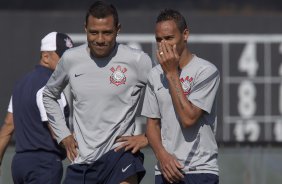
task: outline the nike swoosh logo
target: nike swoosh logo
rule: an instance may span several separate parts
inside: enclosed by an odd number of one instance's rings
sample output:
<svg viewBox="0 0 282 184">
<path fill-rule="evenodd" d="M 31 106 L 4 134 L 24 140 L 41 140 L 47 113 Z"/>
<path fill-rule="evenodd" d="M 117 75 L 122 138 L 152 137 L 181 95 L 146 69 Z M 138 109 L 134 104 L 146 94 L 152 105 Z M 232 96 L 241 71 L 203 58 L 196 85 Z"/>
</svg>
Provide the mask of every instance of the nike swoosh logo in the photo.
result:
<svg viewBox="0 0 282 184">
<path fill-rule="evenodd" d="M 75 74 L 75 78 L 76 77 L 83 75 L 83 73 L 81 74 Z"/>
<path fill-rule="evenodd" d="M 162 86 L 158 88 L 157 87 L 157 91 L 158 91 L 163 88 Z"/>
<path fill-rule="evenodd" d="M 124 172 L 132 165 L 130 164 L 131 165 L 126 166 L 128 167 L 122 168 L 122 172 Z"/>
</svg>

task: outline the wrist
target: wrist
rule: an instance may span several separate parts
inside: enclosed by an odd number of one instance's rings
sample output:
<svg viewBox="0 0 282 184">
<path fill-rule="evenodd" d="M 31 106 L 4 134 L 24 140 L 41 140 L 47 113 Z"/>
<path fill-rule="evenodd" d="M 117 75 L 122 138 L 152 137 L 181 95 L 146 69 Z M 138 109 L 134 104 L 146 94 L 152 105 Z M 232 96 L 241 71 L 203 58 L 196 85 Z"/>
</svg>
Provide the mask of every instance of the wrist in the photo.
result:
<svg viewBox="0 0 282 184">
<path fill-rule="evenodd" d="M 164 156 L 162 155 L 164 155 L 168 152 L 163 148 L 159 148 L 159 150 L 158 148 L 155 154 L 158 161 L 159 160 Z"/>
<path fill-rule="evenodd" d="M 165 74 L 167 78 L 168 79 L 179 78 L 178 71 L 172 71 L 165 73 Z"/>
</svg>

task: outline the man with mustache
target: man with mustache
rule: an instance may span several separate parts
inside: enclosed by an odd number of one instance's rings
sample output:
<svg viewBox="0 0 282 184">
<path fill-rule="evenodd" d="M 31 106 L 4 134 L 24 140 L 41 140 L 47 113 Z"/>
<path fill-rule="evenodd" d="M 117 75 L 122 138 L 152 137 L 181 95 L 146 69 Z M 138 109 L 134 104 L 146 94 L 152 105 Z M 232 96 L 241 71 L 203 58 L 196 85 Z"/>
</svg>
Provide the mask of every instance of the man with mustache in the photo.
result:
<svg viewBox="0 0 282 184">
<path fill-rule="evenodd" d="M 188 47 L 187 42 L 189 36 L 189 32 L 185 18 L 178 11 L 170 9 L 166 9 L 161 11 L 157 19 L 155 29 L 155 36 L 158 47 L 157 56 L 159 64 L 153 68 L 148 77 L 148 84 L 146 90 L 142 114 L 147 117 L 147 129 L 146 134 L 150 144 L 156 156 L 158 163 L 155 168 L 155 184 L 173 183 L 184 184 L 218 184 L 218 169 L 217 160 L 218 150 L 215 138 L 215 132 L 217 120 L 216 107 L 216 95 L 220 80 L 219 70 L 212 63 L 201 58 L 191 52 Z"/>
<path fill-rule="evenodd" d="M 148 55 L 139 50 L 133 49 L 125 45 L 117 43 L 116 39 L 121 27 L 116 9 L 113 5 L 100 1 L 96 1 L 89 9 L 86 15 L 85 24 L 85 29 L 88 43 L 75 48 L 63 57 L 47 85 L 44 92 L 44 104 L 47 110 L 48 117 L 55 134 L 58 142 L 63 144 L 67 151 L 67 156 L 72 162 L 67 171 L 65 180 L 65 184 L 100 183 L 107 183 L 111 184 L 115 183 L 132 184 L 139 183 L 145 174 L 145 170 L 143 166 L 143 155 L 139 150 L 148 144 L 147 139 L 144 134 L 133 136 L 135 124 L 135 116 L 140 102 L 141 92 L 146 85 L 147 79 L 147 75 L 152 66 L 152 62 Z M 74 132 L 73 136 L 65 125 L 65 121 L 62 114 L 58 110 L 58 105 L 56 101 L 60 94 L 68 84 L 70 87 L 73 100 L 73 126 Z"/>
</svg>

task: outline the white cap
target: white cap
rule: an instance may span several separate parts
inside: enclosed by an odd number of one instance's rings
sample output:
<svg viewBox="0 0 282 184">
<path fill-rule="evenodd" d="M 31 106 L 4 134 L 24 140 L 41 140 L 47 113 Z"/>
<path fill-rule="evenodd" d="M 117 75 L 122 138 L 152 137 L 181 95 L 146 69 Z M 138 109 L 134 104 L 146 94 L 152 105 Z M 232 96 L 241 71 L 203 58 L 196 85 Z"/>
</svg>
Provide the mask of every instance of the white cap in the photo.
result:
<svg viewBox="0 0 282 184">
<path fill-rule="evenodd" d="M 53 32 L 52 32 L 48 34 L 41 40 L 41 51 L 56 51 L 57 54 L 61 57 L 65 50 L 66 51 L 68 49 L 73 47 L 73 43 L 69 36 L 63 33 Z"/>
</svg>

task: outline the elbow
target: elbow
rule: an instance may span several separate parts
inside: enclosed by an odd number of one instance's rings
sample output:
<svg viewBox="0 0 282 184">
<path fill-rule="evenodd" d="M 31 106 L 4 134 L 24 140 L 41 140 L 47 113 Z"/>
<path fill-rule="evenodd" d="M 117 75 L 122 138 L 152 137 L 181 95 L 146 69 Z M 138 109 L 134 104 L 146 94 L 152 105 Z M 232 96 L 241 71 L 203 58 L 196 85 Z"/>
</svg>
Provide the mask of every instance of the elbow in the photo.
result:
<svg viewBox="0 0 282 184">
<path fill-rule="evenodd" d="M 185 119 L 181 121 L 181 124 L 183 128 L 189 128 L 193 126 L 195 123 L 196 125 L 197 119 L 195 118 L 185 118 Z"/>
<path fill-rule="evenodd" d="M 195 125 L 199 120 L 203 114 L 204 110 L 203 112 L 202 110 L 198 108 L 199 109 L 194 110 L 193 113 L 186 112 L 185 114 L 181 114 L 183 115 L 178 117 L 180 117 L 180 121 L 184 129 L 185 128 L 190 128 L 190 127 Z"/>
</svg>

